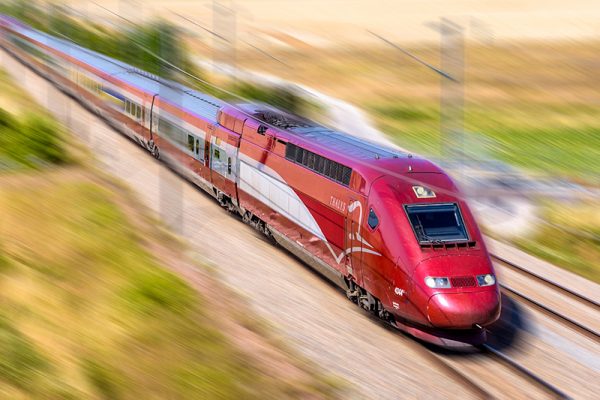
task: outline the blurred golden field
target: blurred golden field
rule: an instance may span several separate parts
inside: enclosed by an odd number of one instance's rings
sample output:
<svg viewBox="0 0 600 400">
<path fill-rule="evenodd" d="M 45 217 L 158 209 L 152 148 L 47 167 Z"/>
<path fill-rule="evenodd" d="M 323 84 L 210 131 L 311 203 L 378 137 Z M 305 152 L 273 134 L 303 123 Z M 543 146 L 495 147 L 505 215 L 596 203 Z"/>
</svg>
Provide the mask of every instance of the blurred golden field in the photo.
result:
<svg viewBox="0 0 600 400">
<path fill-rule="evenodd" d="M 465 96 L 465 135 L 462 143 L 447 143 L 472 154 L 476 152 L 481 159 L 496 158 L 532 171 L 564 176 L 594 185 L 600 184 L 600 91 L 600 79 L 595 71 L 600 62 L 600 42 L 526 42 L 491 46 L 470 43 L 466 49 Z M 404 148 L 428 155 L 439 156 L 444 138 L 440 138 L 440 78 L 392 48 L 364 48 L 320 49 L 275 53 L 276 58 L 284 60 L 291 68 L 253 52 L 245 52 L 237 58 L 241 67 L 264 72 L 310 86 L 332 96 L 338 97 L 367 110 L 378 127 Z M 437 66 L 439 56 L 437 47 L 409 47 L 409 51 Z"/>
</svg>

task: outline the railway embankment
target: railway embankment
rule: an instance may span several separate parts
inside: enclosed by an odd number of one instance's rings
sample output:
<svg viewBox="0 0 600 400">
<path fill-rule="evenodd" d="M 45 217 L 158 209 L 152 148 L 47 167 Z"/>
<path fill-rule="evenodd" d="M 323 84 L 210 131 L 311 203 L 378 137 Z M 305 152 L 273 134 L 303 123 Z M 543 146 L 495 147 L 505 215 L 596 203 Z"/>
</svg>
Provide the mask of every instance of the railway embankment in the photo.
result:
<svg viewBox="0 0 600 400">
<path fill-rule="evenodd" d="M 253 315 L 241 299 L 215 279 L 206 265 L 191 258 L 187 246 L 155 220 L 130 190 L 95 167 L 93 155 L 67 132 L 41 107 L 0 70 L 0 157 L 2 161 L 0 181 L 0 398 L 9 398 L 219 398 L 336 398 L 337 387 L 312 365 L 279 344 L 269 328 Z M 41 86 L 35 85 L 38 96 Z"/>
</svg>

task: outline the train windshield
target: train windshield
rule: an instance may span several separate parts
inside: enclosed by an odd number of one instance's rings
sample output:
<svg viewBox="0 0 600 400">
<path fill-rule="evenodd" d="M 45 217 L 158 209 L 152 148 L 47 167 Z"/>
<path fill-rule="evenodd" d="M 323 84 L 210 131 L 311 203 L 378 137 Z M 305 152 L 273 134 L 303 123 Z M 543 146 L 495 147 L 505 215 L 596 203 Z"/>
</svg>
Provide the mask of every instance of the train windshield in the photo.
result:
<svg viewBox="0 0 600 400">
<path fill-rule="evenodd" d="M 419 243 L 429 243 L 468 240 L 468 238 L 459 207 L 454 203 L 449 204 L 406 205 L 405 207 L 408 217 Z"/>
</svg>

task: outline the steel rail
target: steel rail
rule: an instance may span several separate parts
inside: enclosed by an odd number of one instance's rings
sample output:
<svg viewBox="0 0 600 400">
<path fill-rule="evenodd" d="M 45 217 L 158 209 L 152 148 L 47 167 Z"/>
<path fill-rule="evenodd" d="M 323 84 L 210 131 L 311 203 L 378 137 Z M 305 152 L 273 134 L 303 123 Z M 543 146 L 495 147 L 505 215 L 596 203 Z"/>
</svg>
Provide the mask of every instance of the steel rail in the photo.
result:
<svg viewBox="0 0 600 400">
<path fill-rule="evenodd" d="M 600 333 L 556 311 L 527 296 L 520 292 L 504 284 L 500 284 L 503 292 L 510 296 L 516 297 L 549 316 L 566 326 L 577 331 L 582 334 L 595 341 L 600 343 Z"/>
<path fill-rule="evenodd" d="M 560 399 L 571 399 L 565 393 L 531 371 L 517 362 L 512 358 L 487 344 L 479 345 L 479 347 L 482 351 L 496 358 L 510 368 L 514 370 L 545 391 L 555 398 Z"/>
<path fill-rule="evenodd" d="M 496 260 L 514 270 L 532 277 L 541 282 L 546 286 L 550 286 L 563 293 L 569 297 L 578 301 L 585 303 L 600 312 L 600 303 L 594 300 L 580 294 L 564 286 L 516 264 L 504 258 L 494 254 L 490 254 L 491 258 Z"/>
<path fill-rule="evenodd" d="M 411 340 L 419 346 L 424 355 L 435 362 L 441 369 L 445 371 L 447 375 L 451 375 L 455 382 L 457 382 L 467 390 L 480 399 L 493 399 L 497 397 L 493 395 L 486 389 L 480 383 L 476 382 L 475 378 L 469 377 L 447 362 L 440 356 L 425 347 L 420 343 L 411 338 Z"/>
<path fill-rule="evenodd" d="M 495 399 L 496 397 L 483 387 L 482 383 L 477 382 L 476 378 L 470 377 L 463 373 L 448 362 L 441 356 L 410 335 L 400 331 L 393 323 L 385 322 L 369 312 L 364 312 L 368 317 L 381 324 L 384 328 L 396 333 L 400 333 L 406 341 L 415 351 L 431 361 L 441 370 L 452 377 L 455 382 L 456 382 L 476 397 L 480 399 Z"/>
</svg>

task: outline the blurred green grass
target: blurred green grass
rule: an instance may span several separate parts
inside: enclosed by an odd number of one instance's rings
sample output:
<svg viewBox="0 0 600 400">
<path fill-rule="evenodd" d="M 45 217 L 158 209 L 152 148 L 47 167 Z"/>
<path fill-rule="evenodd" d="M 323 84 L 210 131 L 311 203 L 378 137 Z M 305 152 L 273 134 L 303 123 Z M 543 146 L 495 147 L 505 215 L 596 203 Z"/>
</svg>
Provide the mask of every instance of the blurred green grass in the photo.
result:
<svg viewBox="0 0 600 400">
<path fill-rule="evenodd" d="M 472 105 L 465 108 L 465 134 L 459 141 L 452 138 L 442 138 L 440 131 L 439 104 L 423 102 L 417 103 L 391 101 L 379 103 L 369 108 L 379 128 L 385 132 L 399 145 L 412 151 L 430 156 L 441 157 L 444 145 L 474 155 L 480 159 L 492 158 L 533 171 L 549 175 L 562 176 L 577 181 L 597 183 L 600 176 L 600 108 L 584 104 L 536 104 L 494 105 L 488 106 Z"/>
<path fill-rule="evenodd" d="M 174 275 L 163 270 L 139 244 L 141 239 L 112 201 L 108 192 L 100 187 L 87 183 L 67 183 L 37 188 L 26 187 L 1 192 L 0 207 L 5 222 L 1 233 L 5 255 L 13 266 L 2 278 L 3 304 L 9 304 L 7 318 L 26 332 L 38 332 L 39 340 L 45 342 L 44 358 L 53 359 L 55 379 L 69 381 L 67 374 L 76 376 L 71 381 L 73 392 L 95 394 L 105 398 L 122 398 L 140 395 L 144 398 L 177 396 L 184 398 L 200 393 L 209 398 L 230 397 L 248 395 L 244 385 L 251 384 L 236 373 L 240 369 L 256 380 L 251 368 L 244 367 L 244 361 L 212 326 L 211 319 L 204 315 L 200 300 L 187 285 Z M 21 373 L 11 381 L 33 395 L 45 396 L 45 388 L 36 383 L 34 376 Z M 195 364 L 221 372 L 218 380 L 194 374 Z M 51 338 L 65 334 L 66 343 L 57 343 Z M 28 313 L 14 312 L 25 308 Z"/>
<path fill-rule="evenodd" d="M 234 347 L 218 328 L 217 316 L 207 310 L 203 298 L 178 277 L 164 269 L 145 249 L 143 243 L 156 238 L 157 232 L 140 232 L 132 226 L 117 204 L 113 192 L 84 177 L 75 178 L 67 174 L 52 177 L 44 174 L 37 177 L 28 176 L 18 183 L 14 179 L 0 189 L 0 213 L 3 217 L 0 226 L 0 396 L 39 398 L 108 398 L 112 399 L 191 398 L 213 399 L 304 398 L 310 391 L 334 390 L 314 378 L 314 389 L 276 380 L 263 374 L 254 361 Z"/>
<path fill-rule="evenodd" d="M 514 244 L 526 251 L 600 284 L 600 203 L 596 201 L 580 202 L 576 206 L 566 207 L 564 203 L 547 202 L 543 205 L 541 218 L 550 224 L 541 225 L 535 233 L 530 237 L 511 239 Z M 564 230 L 565 228 L 575 233 L 569 233 Z"/>
<path fill-rule="evenodd" d="M 50 165 L 68 165 L 76 163 L 77 159 L 71 151 L 72 147 L 63 129 L 50 115 L 14 84 L 5 71 L 0 69 L 0 173 L 4 171 L 34 169 L 42 169 Z"/>
<path fill-rule="evenodd" d="M 0 170 L 25 169 L 39 169 L 49 165 L 65 165 L 73 161 L 66 149 L 66 144 L 63 133 L 57 124 L 51 119 L 43 115 L 29 113 L 19 119 L 0 107 Z"/>
</svg>

